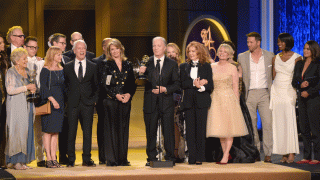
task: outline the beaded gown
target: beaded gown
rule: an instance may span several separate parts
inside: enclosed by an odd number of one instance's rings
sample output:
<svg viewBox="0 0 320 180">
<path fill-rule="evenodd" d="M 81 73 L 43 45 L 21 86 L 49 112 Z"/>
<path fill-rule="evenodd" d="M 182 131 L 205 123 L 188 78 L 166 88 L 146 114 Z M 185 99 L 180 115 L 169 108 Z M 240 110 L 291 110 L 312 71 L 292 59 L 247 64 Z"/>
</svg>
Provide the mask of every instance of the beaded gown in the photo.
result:
<svg viewBox="0 0 320 180">
<path fill-rule="evenodd" d="M 207 132 L 207 137 L 217 137 L 221 138 L 236 137 L 243 136 L 248 134 L 248 130 L 240 107 L 239 101 L 234 93 L 232 83 L 232 75 L 219 73 L 213 73 L 213 77 L 214 87 L 213 93 L 211 95 L 212 102 L 211 106 L 208 111 Z"/>
</svg>

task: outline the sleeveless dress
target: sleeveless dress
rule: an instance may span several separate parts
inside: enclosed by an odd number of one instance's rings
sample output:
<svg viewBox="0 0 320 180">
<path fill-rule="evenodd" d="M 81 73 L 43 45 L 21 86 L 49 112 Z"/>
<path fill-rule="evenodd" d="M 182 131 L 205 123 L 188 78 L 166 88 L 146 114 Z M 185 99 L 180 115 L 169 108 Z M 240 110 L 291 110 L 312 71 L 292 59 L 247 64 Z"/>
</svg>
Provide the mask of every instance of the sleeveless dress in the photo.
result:
<svg viewBox="0 0 320 180">
<path fill-rule="evenodd" d="M 51 114 L 46 115 L 42 115 L 41 118 L 42 132 L 53 133 L 57 133 L 62 131 L 62 126 L 64 118 L 64 75 L 63 70 L 51 71 L 46 68 L 42 68 L 42 70 L 40 74 L 40 92 L 41 98 L 47 101 L 47 98 L 51 96 L 57 101 L 60 107 L 59 109 L 55 109 L 51 102 Z M 51 82 L 50 79 L 50 73 L 51 75 Z M 50 91 L 49 88 L 49 83 L 50 85 Z"/>
<path fill-rule="evenodd" d="M 272 111 L 273 125 L 272 123 L 273 131 L 273 153 L 282 155 L 290 153 L 299 153 L 299 145 L 297 129 L 296 115 L 295 108 L 297 95 L 296 90 L 292 87 L 291 83 L 292 81 L 295 63 L 295 59 L 301 55 L 294 53 L 290 59 L 285 62 L 282 61 L 279 55 L 280 54 L 276 55 L 275 66 L 276 76 L 271 87 L 270 104 L 270 108 Z"/>
<path fill-rule="evenodd" d="M 243 136 L 248 134 L 248 130 L 240 107 L 239 101 L 234 93 L 232 83 L 232 75 L 220 73 L 213 73 L 214 90 L 211 95 L 212 102 L 211 106 L 208 111 L 207 130 L 207 137 L 217 137 L 221 138 L 236 137 Z"/>
</svg>

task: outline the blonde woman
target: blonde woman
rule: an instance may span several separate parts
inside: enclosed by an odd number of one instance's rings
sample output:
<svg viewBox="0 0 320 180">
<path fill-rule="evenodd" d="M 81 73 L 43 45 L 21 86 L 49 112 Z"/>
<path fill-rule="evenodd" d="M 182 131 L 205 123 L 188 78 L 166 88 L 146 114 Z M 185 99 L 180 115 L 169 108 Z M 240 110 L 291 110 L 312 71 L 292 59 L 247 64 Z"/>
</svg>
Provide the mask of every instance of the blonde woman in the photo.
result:
<svg viewBox="0 0 320 180">
<path fill-rule="evenodd" d="M 107 55 L 106 57 L 107 61 L 103 62 L 102 71 L 98 73 L 102 75 L 102 84 L 106 93 L 107 94 L 102 95 L 104 99 L 103 101 L 105 117 L 104 124 L 105 148 L 106 154 L 107 166 L 130 166 L 130 163 L 127 158 L 128 150 L 129 124 L 132 98 L 135 93 L 136 89 L 135 81 L 132 64 L 126 59 L 124 52 L 124 48 L 120 41 L 116 39 L 111 39 L 107 48 Z"/>
<path fill-rule="evenodd" d="M 40 93 L 43 100 L 49 100 L 51 103 L 51 114 L 41 116 L 42 133 L 44 132 L 43 138 L 43 142 L 46 152 L 47 160 L 46 167 L 49 168 L 63 167 L 56 161 L 56 153 L 59 131 L 61 133 L 64 116 L 64 98 L 63 94 L 64 90 L 64 78 L 63 69 L 60 64 L 62 57 L 62 52 L 60 48 L 55 46 L 51 46 L 48 50 L 45 58 L 45 62 L 44 67 L 40 74 Z"/>
</svg>

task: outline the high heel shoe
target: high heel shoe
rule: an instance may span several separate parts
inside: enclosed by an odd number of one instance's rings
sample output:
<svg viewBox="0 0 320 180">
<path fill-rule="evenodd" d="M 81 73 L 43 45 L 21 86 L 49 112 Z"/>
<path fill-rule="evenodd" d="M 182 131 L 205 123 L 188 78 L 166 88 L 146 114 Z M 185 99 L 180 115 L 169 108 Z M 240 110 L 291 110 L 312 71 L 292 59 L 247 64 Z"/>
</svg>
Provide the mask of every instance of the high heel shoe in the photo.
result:
<svg viewBox="0 0 320 180">
<path fill-rule="evenodd" d="M 60 165 L 57 161 L 58 160 L 54 160 L 52 161 L 54 166 L 57 168 L 62 168 L 64 167 Z"/>
<path fill-rule="evenodd" d="M 54 164 L 52 160 L 48 161 L 46 161 L 46 168 L 56 168 L 56 166 Z"/>
</svg>

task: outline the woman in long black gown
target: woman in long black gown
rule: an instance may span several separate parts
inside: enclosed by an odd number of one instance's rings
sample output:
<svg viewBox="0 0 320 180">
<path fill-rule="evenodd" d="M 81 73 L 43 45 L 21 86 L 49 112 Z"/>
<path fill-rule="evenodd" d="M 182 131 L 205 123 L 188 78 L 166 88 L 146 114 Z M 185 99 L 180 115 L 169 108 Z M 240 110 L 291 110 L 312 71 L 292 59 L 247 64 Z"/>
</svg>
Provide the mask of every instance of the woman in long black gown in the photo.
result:
<svg viewBox="0 0 320 180">
<path fill-rule="evenodd" d="M 229 59 L 229 62 L 237 67 L 238 72 L 239 76 L 239 85 L 240 101 L 240 105 L 247 127 L 249 134 L 245 136 L 239 137 L 234 137 L 233 144 L 230 151 L 229 162 L 238 163 L 254 163 L 257 158 L 261 155 L 258 150 L 254 144 L 254 140 L 252 124 L 251 118 L 243 96 L 243 91 L 242 70 L 241 65 L 233 59 Z M 219 162 L 222 158 L 223 154 L 221 146 L 218 138 L 207 138 L 206 145 L 206 160 L 210 162 Z M 234 51 L 236 50 L 235 45 L 230 41 L 225 41 L 221 44 L 227 44 L 232 47 Z"/>
</svg>

